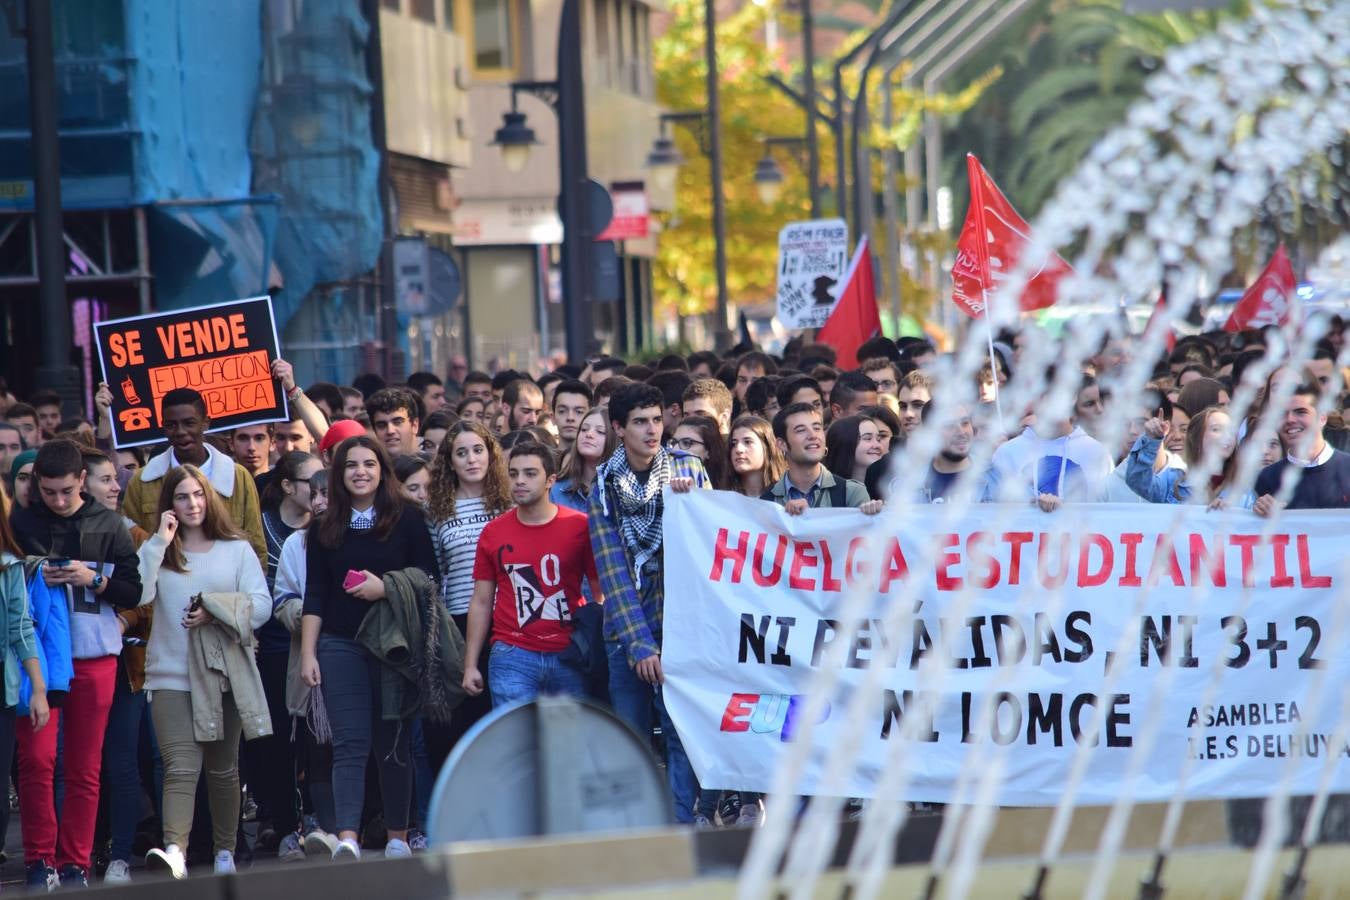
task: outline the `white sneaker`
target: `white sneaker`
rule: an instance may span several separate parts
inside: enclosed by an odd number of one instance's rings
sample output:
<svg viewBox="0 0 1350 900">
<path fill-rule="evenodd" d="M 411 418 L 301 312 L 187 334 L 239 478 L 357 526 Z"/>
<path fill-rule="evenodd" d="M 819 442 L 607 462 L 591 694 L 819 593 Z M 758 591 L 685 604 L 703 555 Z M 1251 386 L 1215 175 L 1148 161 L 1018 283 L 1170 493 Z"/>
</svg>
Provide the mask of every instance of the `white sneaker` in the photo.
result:
<svg viewBox="0 0 1350 900">
<path fill-rule="evenodd" d="M 105 883 L 113 884 L 116 883 L 127 883 L 131 881 L 129 865 L 126 861 L 120 860 L 112 860 L 109 864 L 107 868 L 103 879 Z"/>
<path fill-rule="evenodd" d="M 757 798 L 754 802 L 747 804 L 743 803 L 737 823 L 738 826 L 743 827 L 756 828 L 762 824 L 763 814 L 761 803 Z"/>
<path fill-rule="evenodd" d="M 334 857 L 338 847 L 338 841 L 337 837 L 320 829 L 316 829 L 305 835 L 303 841 L 303 848 L 307 857 L 323 858 L 323 856 Z"/>
<path fill-rule="evenodd" d="M 358 861 L 361 857 L 361 849 L 357 842 L 353 839 L 342 839 L 337 842 L 337 845 L 333 852 L 332 859 L 335 861 Z"/>
<path fill-rule="evenodd" d="M 177 844 L 171 844 L 163 849 L 153 849 L 146 854 L 146 860 L 147 868 L 160 871 L 167 871 L 174 879 L 182 879 L 187 877 L 186 862 L 184 856 Z"/>
<path fill-rule="evenodd" d="M 391 839 L 387 842 L 384 852 L 384 858 L 406 858 L 411 857 L 412 853 L 411 847 L 406 841 L 399 839 Z"/>
<path fill-rule="evenodd" d="M 227 850 L 222 850 L 216 853 L 214 861 L 214 873 L 218 875 L 236 873 L 236 868 L 233 853 Z"/>
</svg>

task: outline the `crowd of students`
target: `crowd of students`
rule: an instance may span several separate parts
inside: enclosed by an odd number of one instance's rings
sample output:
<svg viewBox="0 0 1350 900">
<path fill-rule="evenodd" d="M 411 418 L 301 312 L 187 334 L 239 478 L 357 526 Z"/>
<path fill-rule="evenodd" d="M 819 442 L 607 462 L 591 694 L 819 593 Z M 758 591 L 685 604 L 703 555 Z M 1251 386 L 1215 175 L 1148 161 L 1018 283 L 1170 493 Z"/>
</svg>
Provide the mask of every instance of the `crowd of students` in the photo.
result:
<svg viewBox="0 0 1350 900">
<path fill-rule="evenodd" d="M 759 795 L 701 789 L 662 701 L 663 491 L 726 490 L 777 504 L 789 515 L 842 506 L 872 517 L 892 503 L 944 503 L 962 474 L 981 461 L 973 500 L 1033 502 L 1049 513 L 1066 502 L 1206 503 L 1254 510 L 1350 506 L 1344 393 L 1337 326 L 1304 366 L 1274 367 L 1253 410 L 1283 401 L 1282 415 L 1235 420 L 1228 407 L 1245 370 L 1265 356 L 1261 333 L 1189 338 L 1162 360 L 1144 391 L 1119 390 L 1131 345 L 1110 339 L 1076 373 L 1071 414 L 1047 417 L 1035 402 L 1002 429 L 991 410 L 1020 363 L 1030 333 L 1004 335 L 942 426 L 939 451 L 921 458 L 908 443 L 930 414 L 939 386 L 936 348 L 922 339 L 868 341 L 854 370 L 836 370 L 833 349 L 795 342 L 778 358 L 745 346 L 725 357 L 709 352 L 664 356 L 649 367 L 606 357 L 540 374 L 470 372 L 459 358 L 446 381 L 423 371 L 394 386 L 365 374 L 351 387 L 320 383 L 301 391 L 284 359 L 272 369 L 291 406 L 292 421 L 212 432 L 204 398 L 188 388 L 169 392 L 161 402 L 164 445 L 152 453 L 110 447 L 108 388 L 94 395 L 95 421 L 63 417 L 58 397 L 39 393 L 23 403 L 1 391 L 0 596 L 5 617 L 5 703 L 0 712 L 0 764 L 14 751 L 28 885 L 36 889 L 86 884 L 94 867 L 110 882 L 129 880 L 133 849 L 150 822 L 147 865 L 183 878 L 191 861 L 233 872 L 237 855 L 359 860 L 364 848 L 403 858 L 420 849 L 434 775 L 466 731 L 492 708 L 552 692 L 591 697 L 607 705 L 662 753 L 678 822 L 756 825 L 763 813 Z M 1265 467 L 1249 490 L 1236 484 L 1236 449 L 1256 441 Z M 255 807 L 256 834 L 244 840 L 243 807 Z M 1300 474 L 1291 491 L 1280 489 L 1286 467 Z"/>
</svg>

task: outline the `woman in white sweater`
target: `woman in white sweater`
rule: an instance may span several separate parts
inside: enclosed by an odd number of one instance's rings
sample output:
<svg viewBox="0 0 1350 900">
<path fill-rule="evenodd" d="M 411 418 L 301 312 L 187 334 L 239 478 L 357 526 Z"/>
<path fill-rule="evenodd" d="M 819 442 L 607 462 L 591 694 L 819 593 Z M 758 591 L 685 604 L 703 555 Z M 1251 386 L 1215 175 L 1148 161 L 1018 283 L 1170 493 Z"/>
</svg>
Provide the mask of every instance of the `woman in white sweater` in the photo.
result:
<svg viewBox="0 0 1350 900">
<path fill-rule="evenodd" d="M 250 631 L 262 625 L 271 615 L 271 602 L 264 573 L 246 535 L 236 527 L 208 479 L 194 466 L 177 466 L 166 476 L 159 501 L 159 530 L 141 547 L 142 604 L 155 603 L 155 624 L 148 643 L 146 689 L 164 766 L 163 827 L 166 848 L 149 851 L 147 866 L 168 870 L 176 879 L 186 876 L 185 850 L 192 825 L 196 785 L 205 763 L 217 873 L 234 871 L 233 851 L 240 808 L 238 760 L 242 722 L 232 692 L 222 692 L 223 726 L 220 740 L 198 741 L 195 732 L 189 668 L 189 631 L 216 621 L 200 604 L 200 594 L 244 594 L 251 604 Z"/>
</svg>

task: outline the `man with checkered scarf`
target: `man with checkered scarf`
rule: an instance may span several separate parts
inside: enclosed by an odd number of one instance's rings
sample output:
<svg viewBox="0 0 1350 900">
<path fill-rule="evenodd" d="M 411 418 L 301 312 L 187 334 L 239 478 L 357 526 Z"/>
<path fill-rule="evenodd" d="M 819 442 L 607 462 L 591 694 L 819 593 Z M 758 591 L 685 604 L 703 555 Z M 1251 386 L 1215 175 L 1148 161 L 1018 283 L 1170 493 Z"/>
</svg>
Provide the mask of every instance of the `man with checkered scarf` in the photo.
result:
<svg viewBox="0 0 1350 900">
<path fill-rule="evenodd" d="M 612 456 L 599 467 L 590 500 L 590 534 L 605 603 L 604 630 L 609 667 L 609 688 L 614 711 L 640 735 L 651 735 L 655 713 L 659 718 L 667 747 L 667 764 L 677 821 L 694 822 L 694 800 L 698 790 L 693 771 L 662 700 L 661 637 L 663 606 L 662 534 L 663 490 L 668 485 L 676 492 L 712 486 L 699 458 L 662 446 L 663 398 L 659 388 L 635 383 L 617 390 L 608 401 L 609 419 L 620 440 Z"/>
</svg>

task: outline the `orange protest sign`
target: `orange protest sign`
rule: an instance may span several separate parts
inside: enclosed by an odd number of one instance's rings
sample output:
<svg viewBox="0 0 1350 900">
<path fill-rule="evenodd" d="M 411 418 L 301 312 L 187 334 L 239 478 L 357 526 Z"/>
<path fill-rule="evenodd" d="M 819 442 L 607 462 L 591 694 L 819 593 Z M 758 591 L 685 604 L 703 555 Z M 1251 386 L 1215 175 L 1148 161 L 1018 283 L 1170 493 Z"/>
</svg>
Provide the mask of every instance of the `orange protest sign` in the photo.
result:
<svg viewBox="0 0 1350 900">
<path fill-rule="evenodd" d="M 288 419 L 286 400 L 270 373 L 271 362 L 279 355 L 270 298 L 260 297 L 211 306 L 96 323 L 95 332 L 105 381 L 114 388 L 114 445 L 121 448 L 160 441 L 161 401 L 169 391 L 181 388 L 193 389 L 203 397 L 213 432 L 247 425 Z"/>
</svg>

